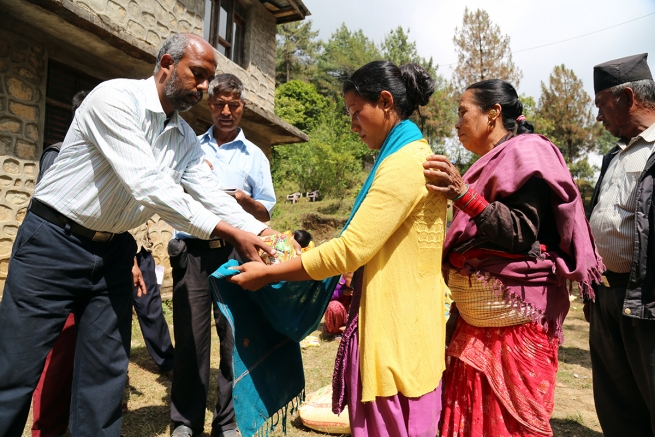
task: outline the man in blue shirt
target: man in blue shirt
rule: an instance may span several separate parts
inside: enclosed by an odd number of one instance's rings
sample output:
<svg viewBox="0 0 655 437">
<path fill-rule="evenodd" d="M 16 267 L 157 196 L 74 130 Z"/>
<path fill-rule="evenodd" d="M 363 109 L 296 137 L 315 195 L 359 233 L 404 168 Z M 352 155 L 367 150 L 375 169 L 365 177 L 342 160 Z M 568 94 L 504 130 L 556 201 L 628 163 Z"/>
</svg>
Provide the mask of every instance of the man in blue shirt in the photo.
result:
<svg viewBox="0 0 655 437">
<path fill-rule="evenodd" d="M 268 160 L 261 149 L 245 138 L 243 131 L 238 127 L 246 104 L 243 85 L 237 77 L 231 74 L 220 74 L 210 83 L 208 104 L 214 124 L 207 132 L 199 137 L 206 159 L 221 182 L 221 188 L 231 193 L 236 189 L 233 195 L 242 207 L 260 221 L 269 221 L 270 213 L 276 201 Z"/>
<path fill-rule="evenodd" d="M 176 239 L 172 241 L 174 246 L 186 245 L 186 261 L 177 263 L 178 257 L 171 256 L 171 264 L 173 268 L 173 309 L 175 343 L 174 374 L 171 395 L 171 417 L 174 437 L 197 436 L 203 432 L 207 393 L 209 389 L 210 347 L 211 340 L 210 321 L 213 298 L 208 283 L 208 275 L 212 273 L 230 257 L 233 247 L 222 240 L 201 240 L 181 232 L 176 232 Z M 243 84 L 236 76 L 229 74 L 220 74 L 210 83 L 208 104 L 214 125 L 204 134 L 199 137 L 206 161 L 218 178 L 221 189 L 232 195 L 245 211 L 261 221 L 268 221 L 276 200 L 271 177 L 269 162 L 262 150 L 246 139 L 239 125 L 246 104 Z M 218 399 L 214 410 L 211 437 L 231 437 L 239 435 L 232 400 L 232 352 L 234 340 L 227 321 L 213 303 L 217 331 L 220 341 L 220 371 L 218 377 Z"/>
</svg>

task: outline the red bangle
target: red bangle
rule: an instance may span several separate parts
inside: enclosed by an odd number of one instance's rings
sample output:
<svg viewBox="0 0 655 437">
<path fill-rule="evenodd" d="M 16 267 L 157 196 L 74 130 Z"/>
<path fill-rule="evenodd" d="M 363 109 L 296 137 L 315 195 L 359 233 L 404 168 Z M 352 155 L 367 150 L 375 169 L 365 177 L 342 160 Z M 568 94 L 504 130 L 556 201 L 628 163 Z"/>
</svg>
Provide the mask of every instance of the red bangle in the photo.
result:
<svg viewBox="0 0 655 437">
<path fill-rule="evenodd" d="M 468 187 L 467 191 L 459 198 L 455 200 L 454 201 L 454 205 L 459 209 L 461 209 L 469 203 L 475 196 L 477 194 L 472 188 Z"/>
<path fill-rule="evenodd" d="M 489 203 L 480 195 L 479 195 L 469 203 L 462 211 L 471 217 L 475 217 L 481 213 L 486 207 Z"/>
<path fill-rule="evenodd" d="M 480 195 L 472 189 L 470 187 L 463 197 L 454 202 L 455 207 L 456 207 L 471 217 L 475 217 L 481 213 L 489 203 Z"/>
</svg>

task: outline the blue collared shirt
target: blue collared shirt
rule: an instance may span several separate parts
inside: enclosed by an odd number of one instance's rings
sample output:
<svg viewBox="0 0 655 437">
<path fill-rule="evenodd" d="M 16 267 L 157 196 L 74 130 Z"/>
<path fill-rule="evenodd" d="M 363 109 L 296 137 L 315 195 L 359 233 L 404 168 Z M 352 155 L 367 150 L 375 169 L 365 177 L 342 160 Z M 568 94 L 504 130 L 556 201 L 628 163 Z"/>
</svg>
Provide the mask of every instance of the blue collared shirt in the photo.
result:
<svg viewBox="0 0 655 437">
<path fill-rule="evenodd" d="M 208 160 L 214 167 L 213 171 L 220 183 L 220 188 L 235 188 L 244 192 L 253 199 L 261 203 L 270 213 L 276 202 L 276 198 L 272 181 L 269 161 L 261 149 L 245 138 L 243 131 L 239 127 L 239 132 L 236 138 L 231 142 L 218 146 L 213 134 L 213 125 L 205 134 L 198 136 L 204 155 L 204 159 Z M 175 231 L 175 238 L 188 238 L 191 236 L 183 232 Z"/>
<path fill-rule="evenodd" d="M 206 133 L 198 137 L 206 159 L 213 164 L 215 174 L 221 182 L 221 188 L 228 188 L 232 187 L 243 191 L 253 199 L 263 204 L 270 213 L 276 202 L 276 198 L 272 181 L 269 161 L 261 149 L 247 139 L 240 127 L 237 137 L 231 142 L 218 146 L 213 134 L 213 125 Z"/>
</svg>

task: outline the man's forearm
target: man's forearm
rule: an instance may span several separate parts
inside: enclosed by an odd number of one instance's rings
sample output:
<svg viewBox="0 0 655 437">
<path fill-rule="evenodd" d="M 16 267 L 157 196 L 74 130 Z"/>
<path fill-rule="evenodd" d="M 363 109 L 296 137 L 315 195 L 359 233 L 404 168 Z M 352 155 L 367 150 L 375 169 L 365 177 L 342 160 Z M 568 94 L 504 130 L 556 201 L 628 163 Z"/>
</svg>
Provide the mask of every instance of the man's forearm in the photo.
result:
<svg viewBox="0 0 655 437">
<path fill-rule="evenodd" d="M 265 206 L 261 203 L 253 199 L 244 193 L 243 195 L 237 196 L 236 199 L 239 204 L 243 209 L 254 217 L 258 220 L 264 222 L 270 220 L 270 215 L 268 211 Z"/>
</svg>

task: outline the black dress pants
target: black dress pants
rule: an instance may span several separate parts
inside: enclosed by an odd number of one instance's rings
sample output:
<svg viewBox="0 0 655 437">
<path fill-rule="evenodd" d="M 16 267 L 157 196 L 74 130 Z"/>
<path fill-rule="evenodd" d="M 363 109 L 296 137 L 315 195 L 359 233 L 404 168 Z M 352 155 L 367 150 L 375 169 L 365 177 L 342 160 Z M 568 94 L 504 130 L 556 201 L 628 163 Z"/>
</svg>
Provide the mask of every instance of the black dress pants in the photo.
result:
<svg viewBox="0 0 655 437">
<path fill-rule="evenodd" d="M 208 248 L 188 247 L 187 264 L 185 269 L 173 268 L 173 312 L 175 347 L 174 370 L 171 397 L 171 419 L 175 427 L 184 424 L 193 430 L 194 435 L 198 435 L 203 431 L 210 372 L 211 312 L 213 307 L 217 332 L 220 340 L 220 362 L 218 378 L 218 401 L 214 408 L 212 427 L 213 432 L 225 431 L 237 427 L 232 399 L 232 383 L 234 379 L 231 368 L 232 352 L 234 341 L 228 322 L 221 314 L 213 298 L 208 282 L 208 276 L 227 260 L 232 250 L 232 245 L 212 249 Z"/>
<path fill-rule="evenodd" d="M 75 314 L 77 329 L 70 414 L 70 431 L 74 437 L 119 437 L 121 429 L 121 403 L 125 386 L 131 338 L 132 291 L 133 287 L 132 269 L 137 244 L 129 233 L 118 234 L 109 242 L 95 242 L 83 237 L 79 237 L 28 212 L 16 236 L 9 264 L 9 270 L 0 307 L 0 437 L 21 437 L 27 419 L 33 392 L 39 380 L 47 356 L 71 311 Z"/>
<path fill-rule="evenodd" d="M 160 291 L 157 283 L 155 269 L 155 262 L 150 252 L 142 249 L 136 256 L 148 293 L 138 298 L 134 288 L 134 306 L 147 349 L 153 360 L 163 372 L 173 369 L 174 349 L 171 340 L 168 326 L 163 315 Z"/>
<path fill-rule="evenodd" d="M 593 376 L 593 388 L 595 405 L 601 427 L 606 437 L 651 437 L 655 435 L 655 320 L 642 320 L 623 315 L 623 303 L 627 287 L 607 287 L 599 285 L 595 300 L 590 307 L 590 347 Z"/>
</svg>

